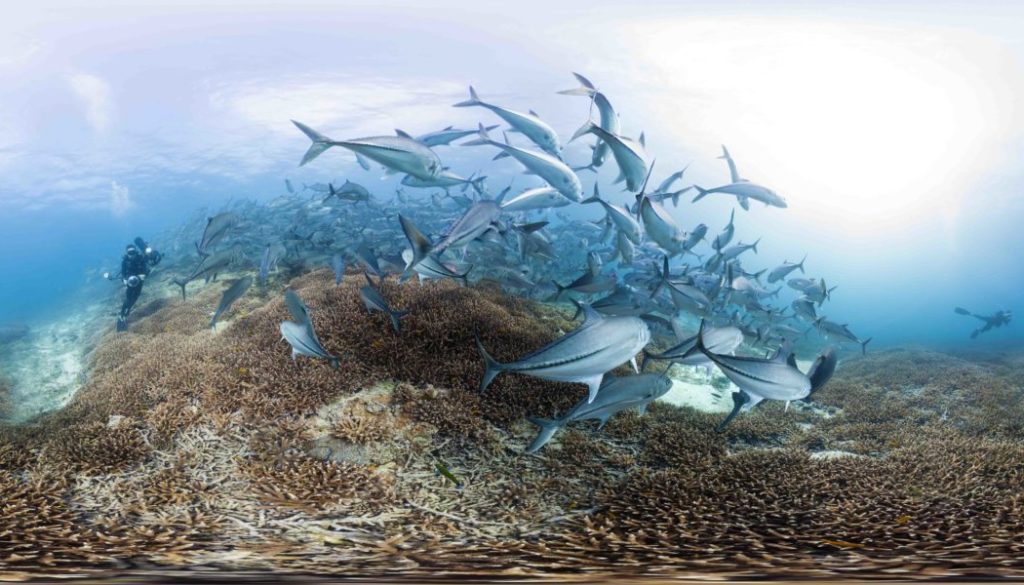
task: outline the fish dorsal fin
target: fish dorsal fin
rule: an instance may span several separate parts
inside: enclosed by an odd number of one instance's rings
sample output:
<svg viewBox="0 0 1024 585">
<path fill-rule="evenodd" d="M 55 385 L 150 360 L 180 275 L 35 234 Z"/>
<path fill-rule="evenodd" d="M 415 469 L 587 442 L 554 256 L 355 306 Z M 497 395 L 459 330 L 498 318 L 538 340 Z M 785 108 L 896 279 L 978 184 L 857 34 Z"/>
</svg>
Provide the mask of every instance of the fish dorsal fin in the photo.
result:
<svg viewBox="0 0 1024 585">
<path fill-rule="evenodd" d="M 537 118 L 540 118 L 539 114 L 537 114 L 534 110 L 530 109 L 529 112 L 531 115 Z"/>
<path fill-rule="evenodd" d="M 645 134 L 646 133 L 642 132 L 641 133 L 638 140 L 641 145 L 642 146 L 646 148 L 646 143 Z"/>
<path fill-rule="evenodd" d="M 400 129 L 395 129 L 395 131 L 396 135 L 400 137 L 412 139 L 412 136 L 406 132 Z"/>
<path fill-rule="evenodd" d="M 443 129 L 445 131 L 449 131 L 453 130 L 454 127 L 451 124 Z"/>
<path fill-rule="evenodd" d="M 580 312 L 582 312 L 584 316 L 584 320 L 579 329 L 590 327 L 602 321 L 604 318 L 601 314 L 590 305 L 576 302 L 577 306 Z"/>
<path fill-rule="evenodd" d="M 795 353 L 790 353 L 787 359 L 787 364 L 793 368 L 798 369 Z"/>
<path fill-rule="evenodd" d="M 786 340 L 778 349 L 772 359 L 774 361 L 781 363 L 789 363 L 791 360 L 795 362 L 795 357 L 792 351 L 792 341 Z"/>
</svg>

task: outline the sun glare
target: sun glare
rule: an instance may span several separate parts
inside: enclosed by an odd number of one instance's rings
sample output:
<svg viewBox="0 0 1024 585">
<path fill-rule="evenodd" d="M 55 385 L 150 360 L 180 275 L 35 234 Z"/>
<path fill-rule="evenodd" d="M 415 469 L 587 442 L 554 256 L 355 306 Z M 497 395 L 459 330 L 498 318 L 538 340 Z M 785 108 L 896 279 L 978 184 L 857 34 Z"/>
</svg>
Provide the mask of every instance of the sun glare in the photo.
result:
<svg viewBox="0 0 1024 585">
<path fill-rule="evenodd" d="M 661 26 L 659 33 L 644 35 L 644 54 L 658 56 L 653 65 L 672 99 L 662 104 L 662 116 L 684 140 L 712 153 L 722 141 L 729 145 L 744 177 L 773 186 L 789 200 L 794 219 L 832 221 L 847 231 L 861 233 L 949 217 L 975 177 L 998 161 L 1000 96 L 991 96 L 993 78 L 998 79 L 998 53 L 979 40 L 929 32 L 861 26 L 776 22 L 743 23 L 711 21 Z"/>
</svg>

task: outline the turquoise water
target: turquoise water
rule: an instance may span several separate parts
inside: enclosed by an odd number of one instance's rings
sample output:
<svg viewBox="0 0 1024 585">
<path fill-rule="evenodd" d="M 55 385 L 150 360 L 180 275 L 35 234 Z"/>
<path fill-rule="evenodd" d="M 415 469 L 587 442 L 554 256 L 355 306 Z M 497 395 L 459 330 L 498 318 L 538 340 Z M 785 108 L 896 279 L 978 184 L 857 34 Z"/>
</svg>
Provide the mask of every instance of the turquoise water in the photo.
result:
<svg viewBox="0 0 1024 585">
<path fill-rule="evenodd" d="M 810 557 L 841 573 L 846 562 L 878 577 L 892 554 L 968 533 L 927 516 L 929 508 L 969 516 L 962 504 L 1000 473 L 1019 476 L 1021 326 L 1018 320 L 971 338 L 981 321 L 953 310 L 1021 312 L 1022 181 L 1024 54 L 1017 29 L 1019 6 L 833 3 L 818 14 L 789 3 L 570 3 L 509 8 L 448 1 L 435 6 L 316 2 L 254 8 L 227 2 L 203 6 L 24 8 L 0 31 L 0 285 L 0 353 L 0 481 L 30 502 L 36 493 L 68 505 L 73 532 L 104 535 L 100 561 L 54 546 L 60 567 L 182 567 L 192 561 L 218 569 L 301 570 L 300 557 L 317 573 L 330 563 L 367 562 L 367 575 L 394 574 L 372 564 L 395 557 L 429 576 L 430 559 L 415 548 L 441 542 L 444 560 L 488 573 L 506 557 L 538 574 L 581 567 L 546 555 L 585 549 L 608 562 L 641 563 L 642 526 L 678 515 L 684 533 L 662 538 L 651 558 L 715 564 L 715 574 L 760 578 L 758 566 L 689 555 L 744 551 L 724 517 L 788 551 L 763 562 L 788 571 Z M 550 207 L 523 212 L 493 209 L 526 190 L 558 184 L 497 155 L 503 144 L 470 145 L 475 133 L 417 155 L 476 183 L 423 189 L 404 185 L 416 172 L 377 159 L 364 166 L 341 144 L 300 165 L 310 142 L 293 120 L 338 140 L 498 125 L 488 136 L 536 154 L 543 145 L 484 107 L 451 107 L 467 99 L 471 85 L 484 100 L 550 125 L 581 189 Z M 670 347 L 712 327 L 736 333 L 728 351 L 658 370 L 661 394 L 635 406 L 642 415 L 595 416 L 543 445 L 544 418 L 580 423 L 585 389 L 605 374 L 628 375 L 630 358 Z M 542 377 L 504 371 L 488 395 L 475 392 L 504 363 L 596 323 L 609 328 L 590 342 L 620 341 L 584 374 Z M 599 120 L 596 100 L 558 93 L 579 86 L 573 71 L 590 78 L 617 111 L 618 139 L 642 152 L 640 169 L 624 150 L 589 171 L 595 136 L 572 137 L 582 123 Z M 117 277 L 125 246 L 140 236 L 162 253 L 121 333 L 114 326 L 126 289 Z M 650 489 L 699 508 L 741 481 L 747 456 L 772 513 L 732 504 L 691 514 L 646 507 Z M 791 533 L 763 518 L 789 518 L 791 501 L 847 473 L 878 489 L 817 500 Z M 423 289 L 401 255 L 412 239 L 408 219 L 431 245 L 427 258 L 457 276 Z M 148 531 L 171 517 L 176 530 L 203 515 L 229 525 L 183 533 L 192 557 L 156 547 Z M 686 251 L 658 242 L 656 222 L 626 210 L 645 195 L 684 236 L 707 226 Z M 939 453 L 950 466 L 972 458 L 991 463 L 934 493 L 921 453 Z M 697 191 L 730 184 L 726 145 L 743 180 L 772 189 L 786 206 Z M 208 322 L 231 283 L 258 275 L 265 252 L 271 259 L 268 280 L 246 289 L 211 332 Z M 831 295 L 810 301 L 821 321 L 795 314 L 793 278 L 816 278 Z M 1015 496 L 999 493 L 982 513 L 999 529 L 1020 510 Z M 731 262 L 712 244 L 735 215 L 730 244 L 759 243 Z M 406 548 L 372 549 L 412 520 L 425 522 Z M 181 501 L 149 493 L 173 471 L 188 478 Z M 370 202 L 331 198 L 323 190 L 350 182 L 366 188 Z M 495 215 L 448 249 L 445 237 L 487 210 Z M 814 378 L 814 359 L 838 351 L 837 378 Z M 208 219 L 230 217 L 230 227 L 198 254 Z M 1008 556 L 1020 552 L 999 533 L 970 538 Z M 13 503 L 0 532 L 33 534 Z M 592 290 L 556 291 L 588 273 L 612 284 Z M 56 472 L 75 484 L 56 495 L 39 488 Z M 0 559 L 0 568 L 38 569 L 28 554 Z M 806 257 L 803 268 L 768 283 L 771 270 Z M 677 170 L 678 203 L 655 187 Z M 623 316 L 607 308 L 613 290 L 630 296 Z M 726 420 L 757 389 L 766 403 Z M 223 254 L 231 263 L 176 287 Z M 571 300 L 604 312 L 577 322 Z M 795 354 L 737 380 L 737 369 Z M 284 291 L 291 289 L 310 304 L 306 318 Z M 596 188 L 615 213 L 584 201 Z M 682 300 L 658 276 L 667 256 L 671 283 Z M 410 310 L 388 320 L 370 310 Z M 707 480 L 710 497 L 687 500 Z M 393 306 L 375 306 L 364 284 Z M 882 515 L 850 513 L 892 504 Z"/>
</svg>

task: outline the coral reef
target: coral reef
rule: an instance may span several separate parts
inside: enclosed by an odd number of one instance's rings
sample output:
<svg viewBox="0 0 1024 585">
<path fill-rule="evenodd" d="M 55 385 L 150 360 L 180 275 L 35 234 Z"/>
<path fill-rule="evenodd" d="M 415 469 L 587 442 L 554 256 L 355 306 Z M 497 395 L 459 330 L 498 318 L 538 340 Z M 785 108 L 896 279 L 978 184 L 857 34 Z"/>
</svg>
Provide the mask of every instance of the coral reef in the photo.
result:
<svg viewBox="0 0 1024 585">
<path fill-rule="evenodd" d="M 723 416 L 657 402 L 643 415 L 622 412 L 599 431 L 595 420 L 572 424 L 534 456 L 521 454 L 537 430 L 523 415 L 553 416 L 584 397 L 584 388 L 505 373 L 483 395 L 476 392 L 483 366 L 472 341 L 475 333 L 497 359 L 514 359 L 574 327 L 566 311 L 506 296 L 487 285 L 465 288 L 449 283 L 381 287 L 392 305 L 412 310 L 398 336 L 381 314 L 367 314 L 358 297 L 359 278 L 350 276 L 337 288 L 327 270 L 301 275 L 288 283 L 312 309 L 311 316 L 323 346 L 340 357 L 340 368 L 304 357 L 293 363 L 276 327 L 287 315 L 279 289 L 239 301 L 215 332 L 205 326 L 222 287 L 190 291 L 189 300 L 159 299 L 141 307 L 129 334 L 107 335 L 91 354 L 89 380 L 66 407 L 23 424 L 0 426 L 0 570 L 26 577 L 201 570 L 283 571 L 373 576 L 612 574 L 737 578 L 1024 576 L 1024 421 L 1023 358 L 985 356 L 984 360 L 918 351 L 884 351 L 846 360 L 812 404 L 762 404 L 716 433 Z"/>
</svg>

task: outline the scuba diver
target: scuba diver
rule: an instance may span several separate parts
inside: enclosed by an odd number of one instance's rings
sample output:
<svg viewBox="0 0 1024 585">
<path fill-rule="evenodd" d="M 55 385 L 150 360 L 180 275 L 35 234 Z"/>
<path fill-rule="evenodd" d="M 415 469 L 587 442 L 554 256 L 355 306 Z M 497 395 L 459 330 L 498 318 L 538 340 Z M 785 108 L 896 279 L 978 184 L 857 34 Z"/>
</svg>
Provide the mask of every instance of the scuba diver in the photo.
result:
<svg viewBox="0 0 1024 585">
<path fill-rule="evenodd" d="M 162 255 L 147 244 L 141 237 L 137 237 L 132 244 L 128 245 L 122 260 L 120 272 L 115 278 L 108 273 L 104 276 L 109 280 L 119 279 L 126 288 L 125 297 L 117 322 L 117 331 L 125 331 L 127 327 L 127 317 L 141 294 L 144 282 L 151 271 L 162 259 Z"/>
<path fill-rule="evenodd" d="M 1009 324 L 1012 318 L 1012 311 L 1008 310 L 998 310 L 994 315 L 987 316 L 975 314 L 961 307 L 956 307 L 954 312 L 960 315 L 972 316 L 984 322 L 984 325 L 973 331 L 970 336 L 973 339 L 977 338 L 980 334 L 999 327 Z"/>
</svg>

